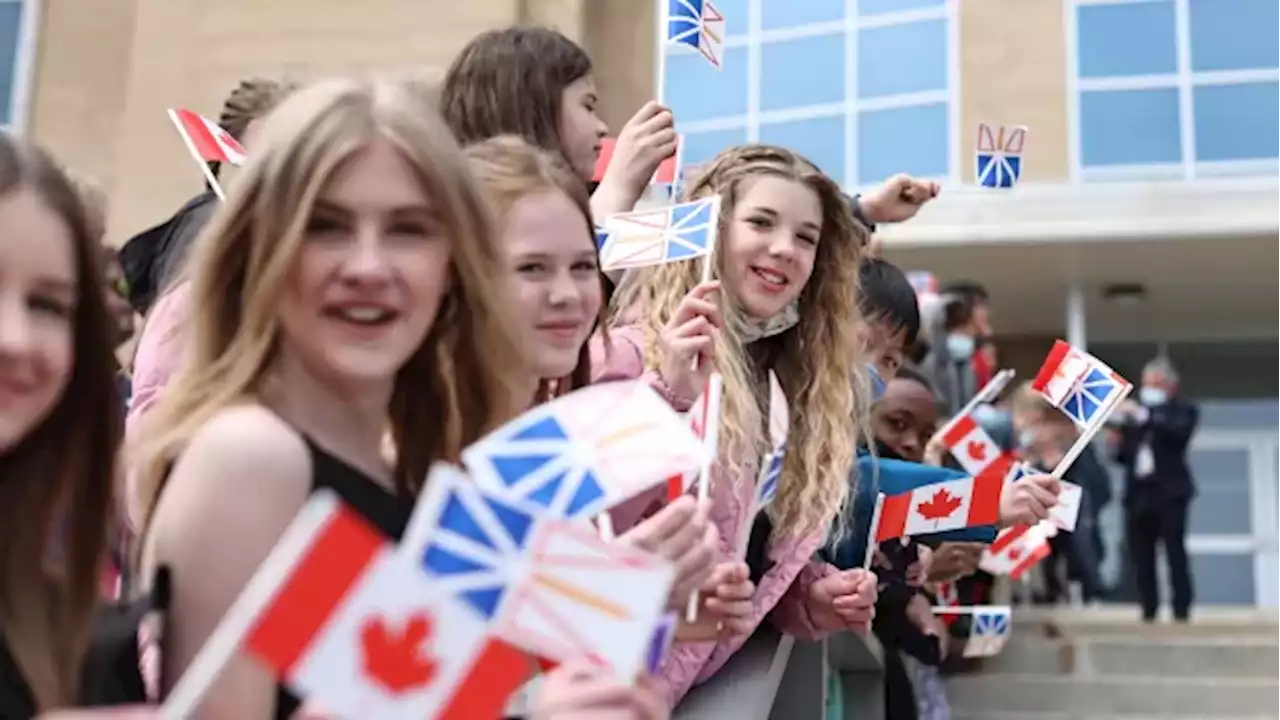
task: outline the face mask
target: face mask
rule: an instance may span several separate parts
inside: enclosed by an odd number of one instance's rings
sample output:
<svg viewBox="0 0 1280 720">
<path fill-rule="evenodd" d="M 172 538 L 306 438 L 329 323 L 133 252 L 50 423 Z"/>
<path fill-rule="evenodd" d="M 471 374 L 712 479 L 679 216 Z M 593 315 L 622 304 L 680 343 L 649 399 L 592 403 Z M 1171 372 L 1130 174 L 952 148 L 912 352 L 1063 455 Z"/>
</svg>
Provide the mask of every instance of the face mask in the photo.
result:
<svg viewBox="0 0 1280 720">
<path fill-rule="evenodd" d="M 1008 437 L 1012 423 L 1010 414 L 992 405 L 984 404 L 976 406 L 973 412 L 973 417 L 976 423 L 990 435 L 998 437 Z"/>
<path fill-rule="evenodd" d="M 1157 406 L 1162 405 L 1168 401 L 1168 392 L 1161 388 L 1149 386 L 1142 386 L 1139 391 L 1139 399 L 1142 404 L 1148 406 Z"/>
<path fill-rule="evenodd" d="M 747 323 L 743 333 L 742 343 L 746 344 L 779 334 L 796 326 L 799 321 L 799 300 L 794 300 L 776 316 L 764 321 L 754 321 Z"/>
<path fill-rule="evenodd" d="M 959 361 L 967 360 L 972 357 L 975 349 L 975 342 L 973 338 L 967 335 L 955 334 L 947 335 L 946 341 L 946 345 L 948 352 L 952 359 Z"/>
<path fill-rule="evenodd" d="M 872 364 L 867 364 L 867 370 L 869 378 L 873 404 L 879 402 L 882 398 L 885 392 L 887 385 L 876 366 Z"/>
</svg>

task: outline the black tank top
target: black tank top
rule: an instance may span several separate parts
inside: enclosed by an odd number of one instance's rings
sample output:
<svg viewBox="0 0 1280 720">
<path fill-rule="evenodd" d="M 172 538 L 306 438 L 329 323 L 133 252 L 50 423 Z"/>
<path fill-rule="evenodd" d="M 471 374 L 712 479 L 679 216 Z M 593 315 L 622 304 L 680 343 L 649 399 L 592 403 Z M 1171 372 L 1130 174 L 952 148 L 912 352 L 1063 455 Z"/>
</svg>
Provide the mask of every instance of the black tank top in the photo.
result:
<svg viewBox="0 0 1280 720">
<path fill-rule="evenodd" d="M 414 499 L 397 497 L 365 474 L 321 448 L 309 438 L 304 437 L 312 460 L 312 492 L 323 488 L 332 490 L 350 507 L 386 534 L 390 540 L 398 542 L 403 535 L 413 510 Z M 278 688 L 275 717 L 279 720 L 288 720 L 302 704 L 299 698 L 281 684 Z"/>
</svg>

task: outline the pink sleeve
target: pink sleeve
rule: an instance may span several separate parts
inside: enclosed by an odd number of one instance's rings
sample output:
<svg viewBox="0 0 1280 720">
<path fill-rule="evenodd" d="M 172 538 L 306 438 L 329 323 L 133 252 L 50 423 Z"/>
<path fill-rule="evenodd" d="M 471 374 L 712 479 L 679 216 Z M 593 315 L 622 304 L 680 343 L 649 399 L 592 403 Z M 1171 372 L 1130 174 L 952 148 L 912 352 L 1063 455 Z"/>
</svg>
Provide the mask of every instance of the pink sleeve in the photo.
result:
<svg viewBox="0 0 1280 720">
<path fill-rule="evenodd" d="M 813 583 L 837 571 L 835 567 L 828 563 L 817 561 L 809 561 L 777 603 L 770 615 L 771 623 L 782 633 L 805 639 L 817 639 L 827 634 L 827 630 L 820 628 L 814 621 L 809 611 L 809 589 Z"/>
<path fill-rule="evenodd" d="M 131 402 L 126 419 L 126 434 L 130 436 L 135 432 L 141 418 L 156 401 L 162 391 L 179 367 L 185 348 L 185 334 L 183 330 L 190 316 L 190 287 L 188 283 L 182 283 L 161 297 L 145 320 L 136 350 L 133 366 Z M 131 472 L 126 479 L 125 506 L 131 523 L 136 526 L 142 511 L 137 505 L 135 478 Z"/>
<path fill-rule="evenodd" d="M 610 329 L 607 343 L 598 332 L 589 340 L 593 383 L 640 379 L 647 383 L 670 403 L 677 412 L 686 412 L 697 399 L 677 396 L 666 384 L 658 371 L 645 369 L 643 348 L 644 344 L 643 330 L 637 326 L 623 326 Z"/>
</svg>

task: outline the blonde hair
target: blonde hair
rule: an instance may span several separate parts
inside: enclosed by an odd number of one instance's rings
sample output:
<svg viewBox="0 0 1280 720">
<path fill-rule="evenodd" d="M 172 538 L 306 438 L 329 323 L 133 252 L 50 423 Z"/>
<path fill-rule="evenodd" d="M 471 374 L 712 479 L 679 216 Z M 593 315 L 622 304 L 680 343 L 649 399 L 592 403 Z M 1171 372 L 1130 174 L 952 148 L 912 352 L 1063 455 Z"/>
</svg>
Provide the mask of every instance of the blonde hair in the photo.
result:
<svg viewBox="0 0 1280 720">
<path fill-rule="evenodd" d="M 417 494 L 433 460 L 458 460 L 461 449 L 509 416 L 519 406 L 513 394 L 518 350 L 511 328 L 503 262 L 488 209 L 456 143 L 434 108 L 406 85 L 385 80 L 332 79 L 295 92 L 264 120 L 254 152 L 228 196 L 197 242 L 192 261 L 192 315 L 188 362 L 147 417 L 134 447 L 142 505 L 149 517 L 169 467 L 200 427 L 224 407 L 255 396 L 281 341 L 276 309 L 317 199 L 340 166 L 375 139 L 391 142 L 414 169 L 451 244 L 450 288 L 422 345 L 398 372 L 388 412 L 392 439 L 397 450 L 394 484 L 401 494 Z"/>
<path fill-rule="evenodd" d="M 482 187 L 500 223 L 505 223 L 514 206 L 524 197 L 538 192 L 562 192 L 583 215 L 585 238 L 595 238 L 589 196 L 583 183 L 557 154 L 535 147 L 518 136 L 507 135 L 495 137 L 467 147 L 464 152 L 469 158 L 472 171 Z M 563 378 L 543 378 L 534 401 L 543 401 L 589 384 L 591 379 L 589 346 L 585 342 L 579 353 L 579 360 L 570 376 Z M 602 304 L 599 320 L 601 325 L 605 319 L 605 309 Z M 604 288 L 602 280 L 600 290 L 603 298 Z"/>
<path fill-rule="evenodd" d="M 720 304 L 729 331 L 717 334 L 716 367 L 725 380 L 718 461 L 730 478 L 751 477 L 768 444 L 765 431 L 768 394 L 764 368 L 773 367 L 789 401 L 792 420 L 781 484 L 768 512 L 781 532 L 793 537 L 823 529 L 843 512 L 851 490 L 854 450 L 860 437 L 868 437 L 869 383 L 862 360 L 850 351 L 861 316 L 857 299 L 858 270 L 866 235 L 853 221 L 850 207 L 839 187 L 813 164 L 787 149 L 764 145 L 744 145 L 724 151 L 705 167 L 686 193 L 689 200 L 718 193 L 722 198 L 714 271 L 723 277 L 724 247 L 736 204 L 754 179 L 769 176 L 795 181 L 813 190 L 822 203 L 822 229 L 813 271 L 799 298 L 799 325 L 779 335 L 752 346 L 751 353 L 741 339 L 748 320 L 728 299 L 733 289 L 721 295 Z M 658 335 L 681 301 L 701 280 L 702 262 L 680 262 L 638 270 L 620 286 L 614 298 L 614 322 L 637 321 L 645 331 L 645 364 L 651 369 L 661 365 Z"/>
</svg>

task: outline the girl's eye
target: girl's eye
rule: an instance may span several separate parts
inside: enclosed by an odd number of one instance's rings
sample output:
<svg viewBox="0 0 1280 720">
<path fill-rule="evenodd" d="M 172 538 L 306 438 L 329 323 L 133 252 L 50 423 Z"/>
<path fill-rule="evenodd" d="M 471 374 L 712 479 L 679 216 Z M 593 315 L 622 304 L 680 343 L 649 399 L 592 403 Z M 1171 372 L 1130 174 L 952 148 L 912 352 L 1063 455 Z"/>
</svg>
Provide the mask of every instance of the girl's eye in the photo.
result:
<svg viewBox="0 0 1280 720">
<path fill-rule="evenodd" d="M 72 313 L 72 308 L 69 303 L 52 298 L 42 297 L 31 297 L 28 304 L 34 311 L 60 318 L 69 318 Z"/>
<path fill-rule="evenodd" d="M 772 225 L 771 221 L 767 218 L 758 216 L 746 218 L 746 222 L 751 226 L 760 229 L 771 227 Z"/>
<path fill-rule="evenodd" d="M 305 232 L 309 235 L 327 235 L 336 233 L 342 231 L 345 227 L 340 223 L 332 218 L 320 217 L 313 217 L 308 221 Z"/>
<path fill-rule="evenodd" d="M 802 242 L 815 247 L 818 243 L 818 238 L 814 237 L 811 235 L 801 235 L 797 238 Z"/>
<path fill-rule="evenodd" d="M 525 274 L 529 274 L 543 272 L 545 269 L 545 265 L 538 263 L 522 263 L 516 267 L 518 273 Z"/>
<path fill-rule="evenodd" d="M 583 272 L 594 273 L 598 271 L 598 264 L 594 261 L 581 261 L 576 263 L 572 266 L 572 270 L 576 272 Z"/>
<path fill-rule="evenodd" d="M 390 236 L 423 238 L 430 236 L 430 228 L 423 223 L 413 222 L 400 222 L 392 225 L 386 230 Z"/>
</svg>

